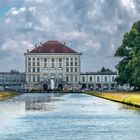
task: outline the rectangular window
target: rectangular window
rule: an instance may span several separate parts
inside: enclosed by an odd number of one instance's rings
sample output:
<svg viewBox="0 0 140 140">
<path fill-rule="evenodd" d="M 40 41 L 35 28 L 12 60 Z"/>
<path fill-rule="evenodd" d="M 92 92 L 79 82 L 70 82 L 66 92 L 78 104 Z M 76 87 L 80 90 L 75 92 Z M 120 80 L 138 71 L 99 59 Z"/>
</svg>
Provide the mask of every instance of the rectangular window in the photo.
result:
<svg viewBox="0 0 140 140">
<path fill-rule="evenodd" d="M 44 58 L 44 62 L 47 62 L 47 58 Z"/>
<path fill-rule="evenodd" d="M 62 58 L 59 58 L 59 62 L 62 62 Z"/>
<path fill-rule="evenodd" d="M 31 72 L 31 68 L 28 68 L 28 72 L 30 73 Z"/>
<path fill-rule="evenodd" d="M 77 66 L 75 69 L 75 72 L 77 72 Z"/>
<path fill-rule="evenodd" d="M 31 62 L 28 62 L 28 66 L 31 66 Z"/>
<path fill-rule="evenodd" d="M 77 66 L 77 62 L 75 62 L 75 66 Z"/>
<path fill-rule="evenodd" d="M 75 76 L 75 82 L 79 81 L 77 80 L 77 76 Z"/>
<path fill-rule="evenodd" d="M 104 80 L 105 80 L 106 83 L 107 81 L 107 77 L 106 75 Z"/>
<path fill-rule="evenodd" d="M 53 57 L 51 60 L 51 67 L 54 68 L 55 66 L 54 65 L 54 61 L 55 61 Z"/>
<path fill-rule="evenodd" d="M 98 75 L 97 80 L 97 82 L 100 82 L 100 77 Z"/>
<path fill-rule="evenodd" d="M 40 78 L 41 77 L 37 76 L 37 82 L 40 82 Z"/>
<path fill-rule="evenodd" d="M 70 65 L 73 66 L 73 62 L 71 62 Z"/>
<path fill-rule="evenodd" d="M 52 58 L 51 61 L 54 62 L 54 58 Z"/>
<path fill-rule="evenodd" d="M 69 76 L 66 76 L 66 82 L 69 82 Z"/>
<path fill-rule="evenodd" d="M 116 81 L 115 80 L 115 77 L 113 75 L 112 77 L 112 82 Z"/>
<path fill-rule="evenodd" d="M 33 66 L 35 66 L 35 62 L 33 62 Z"/>
<path fill-rule="evenodd" d="M 37 66 L 40 66 L 40 64 L 41 63 L 37 62 Z"/>
<path fill-rule="evenodd" d="M 35 61 L 35 58 L 33 58 L 33 61 Z"/>
<path fill-rule="evenodd" d="M 58 81 L 62 82 L 62 76 L 59 76 Z"/>
<path fill-rule="evenodd" d="M 35 68 L 33 68 L 33 73 L 35 73 Z"/>
<path fill-rule="evenodd" d="M 35 76 L 33 76 L 33 82 L 36 82 Z"/>
<path fill-rule="evenodd" d="M 66 68 L 66 72 L 69 72 L 69 68 Z"/>
<path fill-rule="evenodd" d="M 31 58 L 28 58 L 28 61 L 31 61 Z"/>
<path fill-rule="evenodd" d="M 70 76 L 70 81 L 73 82 L 73 76 Z"/>
<path fill-rule="evenodd" d="M 40 72 L 40 68 L 38 66 L 37 70 L 38 74 Z"/>
<path fill-rule="evenodd" d="M 39 61 L 39 58 L 37 58 L 37 61 Z"/>
<path fill-rule="evenodd" d="M 66 66 L 69 66 L 69 62 L 66 62 Z"/>
<path fill-rule="evenodd" d="M 85 77 L 83 75 L 82 80 L 84 83 L 85 81 Z"/>
<path fill-rule="evenodd" d="M 72 69 L 71 67 L 70 72 L 73 72 L 73 68 Z"/>
<path fill-rule="evenodd" d="M 47 76 L 44 76 L 43 79 L 43 81 L 47 81 Z"/>
<path fill-rule="evenodd" d="M 90 82 L 92 82 L 92 76 L 90 76 Z"/>
<path fill-rule="evenodd" d="M 61 68 L 62 68 L 62 58 L 59 58 L 58 67 Z"/>
<path fill-rule="evenodd" d="M 31 82 L 31 77 L 29 75 L 28 80 L 28 82 Z"/>
<path fill-rule="evenodd" d="M 62 68 L 62 63 L 59 63 L 59 68 Z"/>
</svg>

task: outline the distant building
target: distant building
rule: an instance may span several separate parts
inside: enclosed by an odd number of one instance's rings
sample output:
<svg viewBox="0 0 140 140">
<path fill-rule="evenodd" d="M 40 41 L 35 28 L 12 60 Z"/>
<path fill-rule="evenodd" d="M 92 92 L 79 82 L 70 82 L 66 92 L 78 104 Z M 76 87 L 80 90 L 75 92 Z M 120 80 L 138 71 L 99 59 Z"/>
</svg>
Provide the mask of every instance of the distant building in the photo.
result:
<svg viewBox="0 0 140 140">
<path fill-rule="evenodd" d="M 1 91 L 6 89 L 7 90 L 11 90 L 18 91 L 24 89 L 25 81 L 25 73 L 13 72 L 0 72 L 0 89 Z"/>
<path fill-rule="evenodd" d="M 45 43 L 40 43 L 40 45 L 35 47 L 32 51 L 28 51 L 25 55 L 25 69 L 26 79 L 27 89 L 32 90 L 32 89 L 39 90 L 58 89 L 62 90 L 63 89 L 79 89 L 80 87 L 80 76 L 81 64 L 80 59 L 81 53 L 79 53 L 68 47 L 65 43 L 63 44 L 57 41 L 49 41 Z"/>
<path fill-rule="evenodd" d="M 112 90 L 116 89 L 117 85 L 116 84 L 115 79 L 117 75 L 117 73 L 115 72 L 88 72 L 84 73 L 81 73 L 80 80 L 80 84 L 82 85 L 82 89 L 86 89 L 101 90 Z"/>
</svg>

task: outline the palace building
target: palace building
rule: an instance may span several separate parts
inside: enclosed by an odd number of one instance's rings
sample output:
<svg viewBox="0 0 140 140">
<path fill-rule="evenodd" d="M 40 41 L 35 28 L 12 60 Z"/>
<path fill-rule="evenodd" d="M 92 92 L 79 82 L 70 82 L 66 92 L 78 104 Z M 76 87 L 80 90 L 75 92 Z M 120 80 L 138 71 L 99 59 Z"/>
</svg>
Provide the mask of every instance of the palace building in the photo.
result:
<svg viewBox="0 0 140 140">
<path fill-rule="evenodd" d="M 21 72 L 23 73 L 19 72 L 12 71 L 10 72 L 0 72 L 0 91 L 6 90 L 15 91 L 22 91 L 24 89 L 25 81 L 25 73 Z"/>
<path fill-rule="evenodd" d="M 79 89 L 80 87 L 80 75 L 81 65 L 80 58 L 81 54 L 70 48 L 64 43 L 63 44 L 57 41 L 52 40 L 44 43 L 40 43 L 40 45 L 35 47 L 33 50 L 29 51 L 29 50 L 24 54 L 25 56 L 25 64 L 26 84 L 26 88 L 30 90 L 34 89 L 35 90 L 40 90 L 57 89 L 61 90 L 64 89 Z"/>
<path fill-rule="evenodd" d="M 117 74 L 118 73 L 109 71 L 110 72 L 89 72 L 81 73 L 81 54 L 70 48 L 64 43 L 61 43 L 57 41 L 51 40 L 44 43 L 40 43 L 39 47 L 35 45 L 34 49 L 30 51 L 29 50 L 24 54 L 25 56 L 25 73 L 26 79 L 25 88 L 28 90 L 39 90 L 46 91 L 51 89 L 62 90 L 77 90 L 82 89 L 89 90 L 113 90 L 117 89 L 117 86 L 115 80 Z"/>
<path fill-rule="evenodd" d="M 95 90 L 113 90 L 117 89 L 117 85 L 116 84 L 115 79 L 117 75 L 117 73 L 115 72 L 111 72 L 111 71 L 109 72 L 91 72 L 81 73 L 80 80 L 80 84 L 82 85 L 82 89 Z"/>
</svg>

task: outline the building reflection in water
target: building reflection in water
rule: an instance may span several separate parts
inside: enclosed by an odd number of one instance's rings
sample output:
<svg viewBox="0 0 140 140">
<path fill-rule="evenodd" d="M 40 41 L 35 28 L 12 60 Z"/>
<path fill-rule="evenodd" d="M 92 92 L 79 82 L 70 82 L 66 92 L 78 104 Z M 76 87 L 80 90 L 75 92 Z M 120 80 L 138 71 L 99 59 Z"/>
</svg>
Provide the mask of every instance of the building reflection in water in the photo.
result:
<svg viewBox="0 0 140 140">
<path fill-rule="evenodd" d="M 58 101 L 59 101 L 62 99 L 53 97 L 49 96 L 51 97 L 47 96 L 49 97 L 41 97 L 27 98 L 25 101 L 25 110 L 28 111 L 51 111 L 55 109 L 55 103 L 53 102 Z"/>
</svg>

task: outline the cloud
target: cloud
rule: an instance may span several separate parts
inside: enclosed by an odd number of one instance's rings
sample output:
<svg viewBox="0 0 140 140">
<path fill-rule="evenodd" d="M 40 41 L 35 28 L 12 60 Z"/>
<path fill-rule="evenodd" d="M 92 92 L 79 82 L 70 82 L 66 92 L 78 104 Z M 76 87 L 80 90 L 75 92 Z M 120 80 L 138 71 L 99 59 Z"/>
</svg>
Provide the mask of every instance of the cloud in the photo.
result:
<svg viewBox="0 0 140 140">
<path fill-rule="evenodd" d="M 44 2 L 44 0 L 24 0 L 25 2 L 30 3 L 38 3 L 36 4 Z"/>
<path fill-rule="evenodd" d="M 31 42 L 26 40 L 22 40 L 22 42 L 17 42 L 16 40 L 6 39 L 5 43 L 1 46 L 0 50 L 3 51 L 9 51 L 11 54 L 13 51 L 14 54 L 18 53 L 16 54 L 20 53 L 21 56 L 22 54 L 22 53 L 28 49 L 33 49 L 33 45 L 34 46 Z"/>
<path fill-rule="evenodd" d="M 12 62 L 9 60 L 5 60 L 6 57 L 10 57 L 11 59 L 15 61 L 16 67 L 19 66 L 19 71 L 24 69 L 24 58 L 23 54 L 27 48 L 31 49 L 36 44 L 52 39 L 52 33 L 54 39 L 62 42 L 66 42 L 67 45 L 80 52 L 83 52 L 82 63 L 82 71 L 88 71 L 99 70 L 103 66 L 107 66 L 112 69 L 116 65 L 117 59 L 113 57 L 115 51 L 120 44 L 124 33 L 130 30 L 133 23 L 139 19 L 140 5 L 139 0 L 82 0 L 62 0 L 58 2 L 58 0 L 23 0 L 21 3 L 17 0 L 7 0 L 4 2 L 0 2 L 0 5 L 3 6 L 7 3 L 11 4 L 11 8 L 4 13 L 4 16 L 1 16 L 0 28 L 1 32 L 0 39 L 0 54 L 1 60 L 6 61 L 7 65 Z M 7 53 L 9 49 L 11 53 Z M 19 58 L 18 61 L 15 59 Z"/>
</svg>

